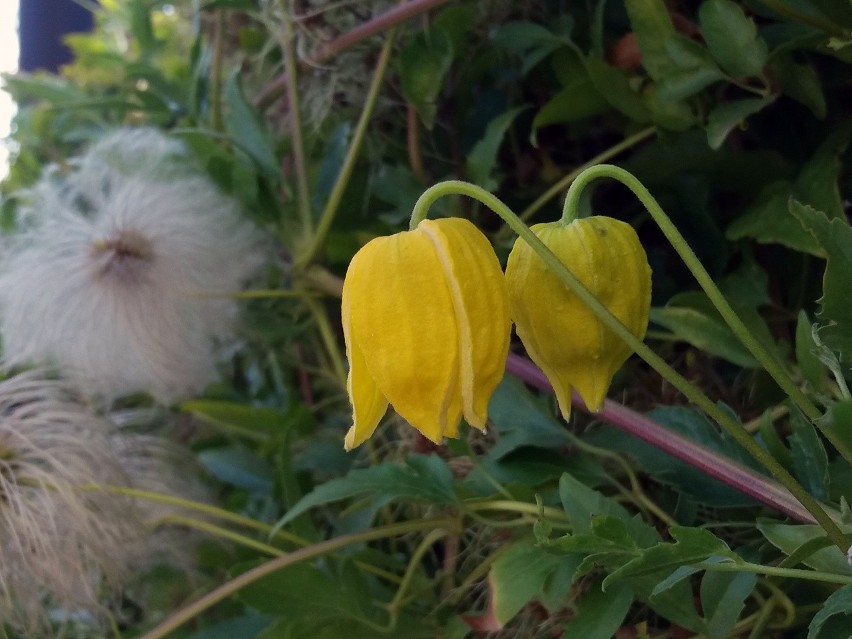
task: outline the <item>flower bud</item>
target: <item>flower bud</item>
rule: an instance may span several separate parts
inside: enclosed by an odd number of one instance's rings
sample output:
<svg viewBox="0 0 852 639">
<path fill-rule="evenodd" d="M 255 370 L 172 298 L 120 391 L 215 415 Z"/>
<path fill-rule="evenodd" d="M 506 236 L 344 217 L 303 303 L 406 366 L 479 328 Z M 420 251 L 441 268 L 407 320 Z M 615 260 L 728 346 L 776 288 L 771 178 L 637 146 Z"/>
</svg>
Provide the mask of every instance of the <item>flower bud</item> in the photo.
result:
<svg viewBox="0 0 852 639">
<path fill-rule="evenodd" d="M 511 314 L 518 334 L 531 358 L 541 369 L 554 387 L 562 414 L 567 419 L 570 413 L 572 386 L 592 411 L 600 409 L 614 375 L 631 353 L 631 349 L 596 316 L 546 265 L 526 242 L 520 239 L 515 243 L 508 260 L 506 272 Z M 640 339 L 644 337 L 648 321 L 651 290 L 651 272 L 645 252 L 633 228 L 624 222 L 602 216 L 574 220 L 569 224 L 558 222 L 534 225 L 531 230 L 562 262 L 588 290 Z"/>
</svg>

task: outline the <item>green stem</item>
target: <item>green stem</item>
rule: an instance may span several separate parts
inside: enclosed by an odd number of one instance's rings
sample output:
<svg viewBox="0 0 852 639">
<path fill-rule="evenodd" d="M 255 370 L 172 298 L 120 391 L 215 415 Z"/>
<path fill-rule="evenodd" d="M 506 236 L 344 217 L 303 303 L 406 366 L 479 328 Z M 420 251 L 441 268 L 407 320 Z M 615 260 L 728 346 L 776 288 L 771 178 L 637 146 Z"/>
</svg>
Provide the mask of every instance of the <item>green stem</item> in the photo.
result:
<svg viewBox="0 0 852 639">
<path fill-rule="evenodd" d="M 613 332 L 669 383 L 720 425 L 785 487 L 789 490 L 823 528 L 844 555 L 850 546 L 838 526 L 818 503 L 777 460 L 755 442 L 742 428 L 741 424 L 720 408 L 702 391 L 672 368 L 646 344 L 639 339 L 594 296 L 559 259 L 500 199 L 476 185 L 459 181 L 446 181 L 433 186 L 424 192 L 415 204 L 411 220 L 411 229 L 415 228 L 425 217 L 431 204 L 444 195 L 459 194 L 473 198 L 490 208 L 505 221 L 520 238 L 527 242 L 547 266 L 598 318 L 600 322 Z"/>
<path fill-rule="evenodd" d="M 566 514 L 560 509 L 549 507 L 539 507 L 539 505 L 530 503 L 506 500 L 492 500 L 483 502 L 467 502 L 463 504 L 465 510 L 474 512 L 484 510 L 490 510 L 528 514 L 538 517 L 542 515 L 552 519 L 562 521 L 566 520 Z"/>
<path fill-rule="evenodd" d="M 313 224 L 309 194 L 306 157 L 304 143 L 302 136 L 302 126 L 298 88 L 298 74 L 297 67 L 298 61 L 294 46 L 294 33 L 287 0 L 281 0 L 280 4 L 283 15 L 283 24 L 284 32 L 280 40 L 280 44 L 284 60 L 287 98 L 289 107 L 291 141 L 296 177 L 296 187 L 299 213 L 302 225 L 302 231 L 305 237 L 311 237 Z"/>
<path fill-rule="evenodd" d="M 656 131 L 656 126 L 651 126 L 636 133 L 604 151 L 562 177 L 524 210 L 519 214 L 519 218 L 525 222 L 553 198 L 569 187 L 572 182 L 585 170 L 591 167 L 610 160 L 621 153 L 649 137 Z M 512 232 L 508 226 L 504 225 L 495 236 L 498 241 L 505 239 Z"/>
<path fill-rule="evenodd" d="M 822 582 L 845 585 L 852 585 L 852 576 L 842 575 L 812 570 L 766 566 L 749 562 L 731 562 L 729 563 L 699 563 L 698 567 L 708 571 L 723 572 L 749 572 L 762 575 Z"/>
<path fill-rule="evenodd" d="M 87 490 L 99 490 L 159 503 L 169 504 L 207 515 L 245 527 L 268 533 L 274 529 L 272 525 L 207 504 L 168 494 L 119 486 L 91 484 L 83 488 Z M 277 537 L 300 546 L 309 545 L 309 541 L 285 531 L 281 530 L 276 532 Z"/>
<path fill-rule="evenodd" d="M 320 542 L 263 563 L 232 579 L 171 615 L 154 628 L 143 635 L 140 639 L 162 639 L 185 623 L 246 586 L 266 576 L 291 565 L 330 553 L 350 545 L 426 530 L 445 527 L 452 528 L 457 524 L 453 519 L 434 519 L 405 522 L 389 525 Z"/>
<path fill-rule="evenodd" d="M 343 358 L 339 349 L 339 343 L 332 328 L 325 311 L 313 298 L 308 297 L 303 300 L 311 312 L 321 339 L 327 352 L 332 365 L 335 380 L 340 386 L 345 388 L 347 377 L 346 369 Z"/>
<path fill-rule="evenodd" d="M 431 530 L 417 547 L 410 558 L 402 580 L 393 598 L 387 607 L 391 617 L 391 627 L 395 624 L 399 609 L 401 606 L 407 590 L 411 583 L 422 558 L 432 547 L 438 541 L 447 535 L 447 531 L 442 529 Z"/>
<path fill-rule="evenodd" d="M 583 172 L 570 187 L 564 203 L 562 221 L 569 224 L 579 213 L 579 198 L 584 188 L 598 178 L 609 177 L 622 183 L 634 193 L 654 220 L 734 334 L 805 415 L 818 426 L 826 437 L 848 462 L 852 463 L 852 449 L 844 441 L 829 430 L 822 427 L 817 421 L 822 413 L 799 388 L 777 360 L 751 333 L 730 305 L 685 239 L 648 190 L 637 178 L 625 170 L 612 165 L 598 165 Z"/>
<path fill-rule="evenodd" d="M 155 525 L 165 525 L 170 524 L 184 526 L 196 529 L 204 532 L 212 536 L 219 537 L 258 551 L 274 556 L 280 556 L 286 553 L 284 550 L 256 540 L 228 529 L 200 520 L 193 518 L 175 515 L 167 515 L 154 522 Z"/>
<path fill-rule="evenodd" d="M 369 123 L 375 109 L 383 80 L 388 67 L 396 32 L 393 28 L 388 34 L 380 53 L 366 99 L 344 161 L 320 218 L 319 224 L 307 250 L 298 257 L 297 266 L 304 267 L 314 260 L 325 241 L 339 207 L 361 149 Z"/>
</svg>

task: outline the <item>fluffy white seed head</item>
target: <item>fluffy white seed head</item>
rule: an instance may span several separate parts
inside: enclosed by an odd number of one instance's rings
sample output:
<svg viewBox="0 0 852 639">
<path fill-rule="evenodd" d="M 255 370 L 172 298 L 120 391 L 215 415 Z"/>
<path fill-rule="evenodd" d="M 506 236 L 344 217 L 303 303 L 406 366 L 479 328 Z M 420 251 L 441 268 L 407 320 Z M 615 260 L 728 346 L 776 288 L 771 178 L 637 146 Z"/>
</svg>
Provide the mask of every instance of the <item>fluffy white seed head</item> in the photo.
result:
<svg viewBox="0 0 852 639">
<path fill-rule="evenodd" d="M 20 232 L 11 238 L 0 267 L 0 323 L 7 363 L 54 365 L 82 388 L 109 399 L 145 391 L 165 402 L 196 393 L 216 378 L 217 349 L 233 335 L 235 303 L 223 295 L 238 290 L 261 263 L 259 233 L 241 217 L 237 205 L 194 168 L 181 144 L 152 129 L 126 129 L 107 136 L 63 171 L 51 166 L 29 194 L 21 216 Z"/>
<path fill-rule="evenodd" d="M 113 445 L 114 426 L 89 412 L 62 383 L 31 373 L 0 381 L 0 617 L 29 636 L 47 636 L 49 611 L 57 608 L 70 612 L 84 611 L 96 615 L 102 604 L 121 582 L 145 536 L 145 529 L 135 514 L 132 500 L 107 492 L 92 490 L 91 485 L 120 485 L 126 482 Z"/>
</svg>

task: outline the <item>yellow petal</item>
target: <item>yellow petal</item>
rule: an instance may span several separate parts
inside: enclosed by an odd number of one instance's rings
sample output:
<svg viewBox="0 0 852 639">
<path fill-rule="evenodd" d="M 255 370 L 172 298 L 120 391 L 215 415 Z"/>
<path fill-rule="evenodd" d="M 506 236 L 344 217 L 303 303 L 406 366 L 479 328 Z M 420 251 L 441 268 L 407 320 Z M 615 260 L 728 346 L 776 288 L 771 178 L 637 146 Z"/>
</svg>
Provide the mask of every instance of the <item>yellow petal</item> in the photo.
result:
<svg viewBox="0 0 852 639">
<path fill-rule="evenodd" d="M 359 344 L 352 339 L 351 328 L 352 283 L 365 275 L 355 275 L 361 264 L 361 260 L 355 257 L 350 264 L 344 284 L 342 299 L 342 324 L 349 370 L 347 381 L 347 389 L 353 408 L 353 423 L 346 435 L 344 443 L 345 450 L 350 450 L 358 446 L 371 437 L 387 409 L 388 403 L 369 373 Z"/>
<path fill-rule="evenodd" d="M 362 248 L 356 257 L 359 263 L 355 271 L 346 278 L 351 296 L 348 306 L 351 341 L 360 348 L 366 368 L 381 393 L 401 416 L 436 443 L 456 426 L 461 416 L 461 395 L 458 384 L 458 339 L 452 299 L 432 243 L 423 232 L 411 231 L 373 240 Z"/>
<path fill-rule="evenodd" d="M 512 317 L 531 358 L 542 370 L 554 386 L 562 413 L 566 418 L 570 412 L 570 390 L 574 386 L 591 410 L 599 410 L 614 374 L 631 352 L 624 342 L 602 324 L 597 318 L 544 264 L 525 242 L 518 239 L 510 255 L 506 271 Z M 535 225 L 532 230 L 595 296 L 638 337 L 643 337 L 647 326 L 650 297 L 650 271 L 644 251 L 632 227 L 613 218 L 591 217 L 564 225 L 559 222 Z"/>
<path fill-rule="evenodd" d="M 451 295 L 458 335 L 460 384 L 464 416 L 469 424 L 480 429 L 486 428 L 488 400 L 504 375 L 511 326 L 505 281 L 499 263 L 487 238 L 470 221 L 460 218 L 448 218 L 435 221 L 425 219 L 416 230 L 421 231 L 432 241 Z"/>
</svg>

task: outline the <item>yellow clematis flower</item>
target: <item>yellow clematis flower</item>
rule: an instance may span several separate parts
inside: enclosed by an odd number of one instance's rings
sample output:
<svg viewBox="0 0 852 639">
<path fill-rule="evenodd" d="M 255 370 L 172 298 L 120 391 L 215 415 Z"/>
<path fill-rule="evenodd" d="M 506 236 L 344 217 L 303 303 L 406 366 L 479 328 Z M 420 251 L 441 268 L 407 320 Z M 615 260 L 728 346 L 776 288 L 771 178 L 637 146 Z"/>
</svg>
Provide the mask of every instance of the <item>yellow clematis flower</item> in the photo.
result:
<svg viewBox="0 0 852 639">
<path fill-rule="evenodd" d="M 631 349 L 615 334 L 600 322 L 593 312 L 566 287 L 523 240 L 518 239 L 508 258 L 506 273 L 512 319 L 530 357 L 541 369 L 554 387 L 562 414 L 567 420 L 571 406 L 571 391 L 574 386 L 591 411 L 600 410 L 613 376 L 631 353 Z M 530 229 L 551 250 L 588 290 L 640 339 L 644 337 L 648 322 L 651 292 L 651 272 L 645 252 L 633 228 L 624 222 L 602 216 L 574 220 L 568 224 L 557 222 L 534 225 Z"/>
<path fill-rule="evenodd" d="M 349 366 L 348 390 L 353 409 L 353 423 L 344 440 L 347 451 L 360 445 L 372 435 L 390 403 L 399 414 L 436 444 L 445 436 L 456 437 L 462 414 L 470 425 L 484 430 L 489 398 L 504 374 L 511 325 L 504 276 L 488 239 L 470 222 L 459 217 L 423 221 L 413 230 L 371 240 L 352 259 L 345 278 L 342 299 L 342 322 Z"/>
</svg>

